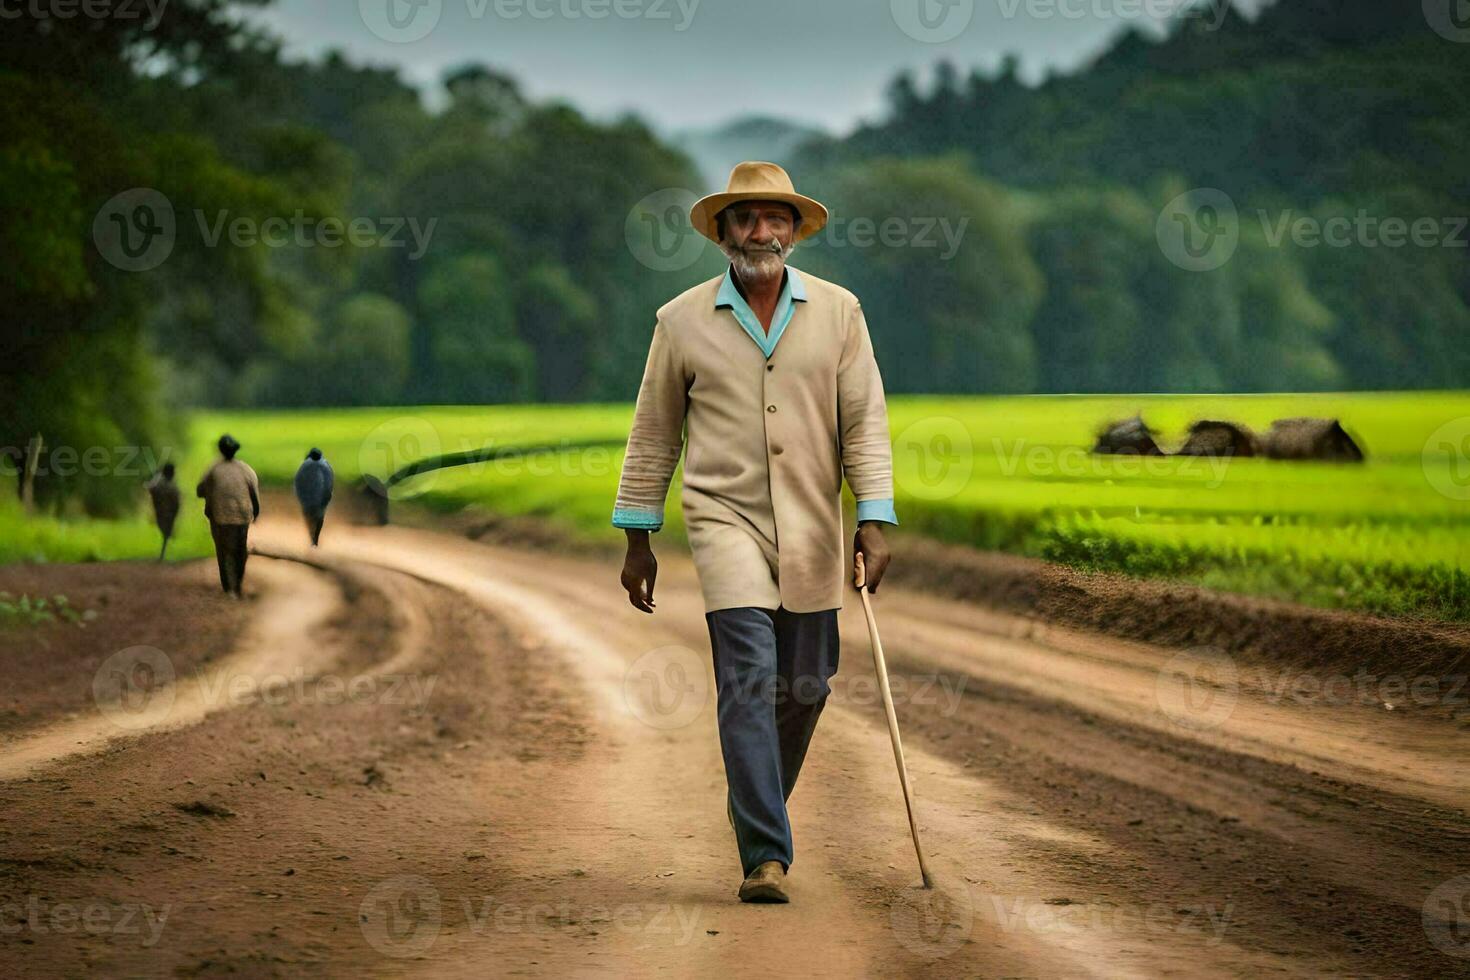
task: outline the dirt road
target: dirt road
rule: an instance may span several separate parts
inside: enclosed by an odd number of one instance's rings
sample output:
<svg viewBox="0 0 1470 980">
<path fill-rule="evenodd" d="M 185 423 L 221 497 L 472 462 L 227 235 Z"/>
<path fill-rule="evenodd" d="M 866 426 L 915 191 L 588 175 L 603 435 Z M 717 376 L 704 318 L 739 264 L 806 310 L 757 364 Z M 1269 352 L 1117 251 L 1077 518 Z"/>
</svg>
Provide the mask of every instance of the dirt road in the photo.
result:
<svg viewBox="0 0 1470 980">
<path fill-rule="evenodd" d="M 91 705 L 0 734 L 0 974 L 514 976 L 730 975 L 764 968 L 823 976 L 1470 976 L 1470 689 L 1423 678 L 1330 677 L 1089 635 L 885 586 L 876 598 L 936 888 L 920 891 L 857 596 L 842 611 L 842 667 L 792 805 L 797 844 L 790 906 L 742 906 L 733 899 L 740 869 L 725 816 L 707 637 L 693 566 L 663 548 L 655 616 L 628 607 L 613 562 L 490 546 L 422 529 L 332 527 L 321 551 L 307 555 L 296 523 L 267 521 L 256 530 L 252 563 L 251 615 L 229 655 L 195 661 L 187 650 L 132 653 L 100 669 Z M 206 593 L 211 569 L 196 565 L 191 587 Z"/>
</svg>

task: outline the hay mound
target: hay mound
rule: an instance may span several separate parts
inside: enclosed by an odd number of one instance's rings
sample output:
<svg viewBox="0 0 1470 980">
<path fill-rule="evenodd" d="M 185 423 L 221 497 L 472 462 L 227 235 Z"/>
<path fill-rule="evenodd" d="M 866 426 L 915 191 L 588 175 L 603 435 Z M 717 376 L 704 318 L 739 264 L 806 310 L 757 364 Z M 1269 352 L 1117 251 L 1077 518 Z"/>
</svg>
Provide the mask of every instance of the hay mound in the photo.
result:
<svg viewBox="0 0 1470 980">
<path fill-rule="evenodd" d="M 1156 442 L 1151 431 L 1139 415 L 1134 418 L 1112 423 L 1100 433 L 1092 450 L 1096 454 L 1114 454 L 1159 456 L 1163 455 Z"/>
<path fill-rule="evenodd" d="M 1248 457 L 1257 455 L 1257 441 L 1253 432 L 1245 426 L 1226 421 L 1212 420 L 1200 420 L 1192 424 L 1187 440 L 1176 455 L 1206 457 Z"/>
<path fill-rule="evenodd" d="M 1361 462 L 1364 458 L 1363 451 L 1342 427 L 1337 419 L 1307 418 L 1277 419 L 1262 439 L 1263 455 L 1276 459 L 1314 460 L 1343 462 Z"/>
</svg>

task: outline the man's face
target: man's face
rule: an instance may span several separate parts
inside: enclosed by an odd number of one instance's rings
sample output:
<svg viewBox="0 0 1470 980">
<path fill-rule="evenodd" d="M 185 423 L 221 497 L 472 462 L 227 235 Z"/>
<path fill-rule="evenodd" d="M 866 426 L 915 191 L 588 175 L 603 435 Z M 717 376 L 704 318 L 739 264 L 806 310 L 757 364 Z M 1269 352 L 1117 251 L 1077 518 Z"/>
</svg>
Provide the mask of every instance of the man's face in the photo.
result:
<svg viewBox="0 0 1470 980">
<path fill-rule="evenodd" d="M 793 244 L 796 227 L 792 208 L 783 202 L 755 200 L 738 202 L 726 210 L 722 248 L 735 266 L 738 275 L 745 280 L 769 279 L 781 275 L 785 258 Z"/>
</svg>

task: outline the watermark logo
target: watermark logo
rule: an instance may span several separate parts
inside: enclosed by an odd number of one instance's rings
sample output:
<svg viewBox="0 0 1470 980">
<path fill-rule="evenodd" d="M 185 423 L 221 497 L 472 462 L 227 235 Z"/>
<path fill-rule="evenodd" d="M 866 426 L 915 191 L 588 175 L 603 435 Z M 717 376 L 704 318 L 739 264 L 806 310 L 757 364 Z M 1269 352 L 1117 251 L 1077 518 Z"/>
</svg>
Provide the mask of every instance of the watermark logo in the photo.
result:
<svg viewBox="0 0 1470 980">
<path fill-rule="evenodd" d="M 1426 936 L 1437 949 L 1449 956 L 1460 958 L 1470 958 L 1470 874 L 1455 877 L 1436 887 L 1427 897 L 1422 910 L 1422 923 Z"/>
<path fill-rule="evenodd" d="M 95 216 L 93 224 L 93 240 L 101 256 L 115 267 L 128 272 L 145 272 L 158 267 L 171 255 L 177 239 L 176 217 L 172 204 L 166 196 L 151 188 L 134 188 L 117 195 L 104 204 Z"/>
<path fill-rule="evenodd" d="M 1423 447 L 1422 466 L 1427 482 L 1442 495 L 1453 500 L 1470 501 L 1470 416 L 1458 418 L 1442 425 L 1431 434 Z"/>
<path fill-rule="evenodd" d="M 973 444 L 968 428 L 958 419 L 946 416 L 929 416 L 906 426 L 895 440 L 893 452 L 897 483 L 906 494 L 923 500 L 935 500 L 951 498 L 960 492 L 970 480 L 974 463 Z"/>
<path fill-rule="evenodd" d="M 893 21 L 902 32 L 911 38 L 922 43 L 938 44 L 952 40 L 964 32 L 973 18 L 975 7 L 974 0 L 890 0 L 890 11 Z"/>
<path fill-rule="evenodd" d="M 1172 657 L 1157 673 L 1155 688 L 1156 702 L 1164 714 L 1177 725 L 1194 730 L 1210 730 L 1221 726 L 1233 714 L 1239 691 L 1237 670 L 1233 659 L 1225 655 L 1202 650 L 1185 652 Z"/>
<path fill-rule="evenodd" d="M 1044 20 L 1138 21 L 1145 20 L 1153 22 L 1195 20 L 1203 22 L 1205 31 L 1217 30 L 1231 11 L 1229 0 L 1086 0 L 997 0 L 1000 13 L 1008 21 L 1022 14 L 1029 19 Z"/>
<path fill-rule="evenodd" d="M 1441 36 L 1456 43 L 1470 43 L 1470 0 L 1423 0 L 1423 13 L 1430 27 Z"/>
<path fill-rule="evenodd" d="M 359 927 L 363 936 L 374 949 L 383 955 L 394 958 L 412 958 L 426 954 L 437 940 L 442 924 L 441 896 L 428 879 L 420 875 L 399 875 L 378 883 L 363 900 L 359 908 Z"/>
<path fill-rule="evenodd" d="M 432 490 L 442 470 L 436 469 L 389 486 L 386 481 L 405 467 L 442 454 L 442 442 L 435 426 L 426 419 L 418 416 L 400 416 L 386 421 L 373 428 L 360 444 L 358 456 L 359 473 L 379 476 L 384 485 L 382 492 L 391 500 L 406 500 Z"/>
<path fill-rule="evenodd" d="M 1175 265 L 1188 271 L 1207 271 L 1219 268 L 1229 261 L 1238 247 L 1240 231 L 1237 209 L 1232 199 L 1223 191 L 1212 188 L 1196 188 L 1177 196 L 1164 207 L 1156 221 L 1156 237 L 1162 253 Z"/>
<path fill-rule="evenodd" d="M 1257 211 L 1265 240 L 1271 248 L 1280 248 L 1288 238 L 1297 248 L 1315 248 L 1323 245 L 1333 248 L 1400 248 L 1410 245 L 1419 248 L 1470 248 L 1470 239 L 1464 237 L 1470 218 L 1421 216 L 1411 219 L 1398 216 L 1378 217 L 1360 208 L 1352 218 L 1342 215 L 1320 219 L 1310 215 L 1298 215 L 1294 209 L 1287 209 L 1274 216 L 1265 209 Z"/>
<path fill-rule="evenodd" d="M 123 730 L 137 730 L 147 727 L 171 710 L 175 697 L 175 669 L 171 659 L 161 650 L 147 646 L 135 646 L 118 651 L 104 660 L 95 674 L 92 687 L 94 700 L 103 716 Z"/>
<path fill-rule="evenodd" d="M 642 265 L 654 271 L 663 272 L 680 271 L 694 264 L 703 253 L 706 239 L 692 227 L 689 217 L 690 210 L 698 199 L 694 192 L 680 188 L 666 188 L 647 195 L 635 204 L 625 219 L 625 241 L 630 252 Z"/>
<path fill-rule="evenodd" d="M 706 659 L 687 647 L 671 645 L 650 650 L 637 658 L 627 669 L 624 679 L 624 699 L 631 713 L 645 724 L 658 729 L 669 730 L 686 726 L 699 716 L 708 700 L 709 694 Z"/>
<path fill-rule="evenodd" d="M 443 0 L 358 0 L 359 14 L 364 24 L 374 35 L 387 42 L 397 44 L 407 44 L 416 42 L 428 36 L 438 24 L 443 12 Z"/>
<path fill-rule="evenodd" d="M 170 0 L 7 0 L 0 3 L 0 21 L 29 17 L 34 20 L 71 20 L 78 17 L 94 21 L 113 20 L 126 22 L 142 20 L 146 14 L 147 18 L 142 27 L 145 32 L 157 29 Z"/>
<path fill-rule="evenodd" d="M 904 892 L 890 905 L 890 924 L 895 936 L 906 949 L 927 960 L 939 960 L 951 955 L 968 941 L 974 929 L 976 914 L 973 897 L 957 867 L 940 876 L 940 881 L 960 881 L 957 887 L 942 886 L 929 889 L 912 889 Z"/>
<path fill-rule="evenodd" d="M 92 936 L 136 936 L 140 947 L 149 948 L 157 946 L 173 906 L 166 904 L 157 908 L 146 903 L 114 903 L 97 900 L 84 903 L 52 902 L 34 894 L 27 897 L 23 905 L 19 902 L 0 902 L 0 936 L 57 934 L 72 935 L 83 933 Z"/>
</svg>

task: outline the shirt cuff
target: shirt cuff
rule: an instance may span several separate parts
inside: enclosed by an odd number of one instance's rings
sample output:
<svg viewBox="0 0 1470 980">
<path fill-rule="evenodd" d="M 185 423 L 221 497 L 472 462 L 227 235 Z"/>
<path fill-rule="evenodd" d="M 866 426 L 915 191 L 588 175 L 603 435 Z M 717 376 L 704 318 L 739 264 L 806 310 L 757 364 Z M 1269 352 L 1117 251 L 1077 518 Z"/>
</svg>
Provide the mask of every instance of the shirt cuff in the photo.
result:
<svg viewBox="0 0 1470 980">
<path fill-rule="evenodd" d="M 879 521 L 895 525 L 899 524 L 894 508 L 894 502 L 892 498 L 887 499 L 865 500 L 857 501 L 857 513 L 856 518 L 859 523 L 866 521 Z"/>
<path fill-rule="evenodd" d="M 656 512 L 637 508 L 623 507 L 615 507 L 612 518 L 612 524 L 616 527 L 623 529 L 632 529 L 654 531 L 660 530 L 663 522 L 662 515 Z"/>
</svg>

